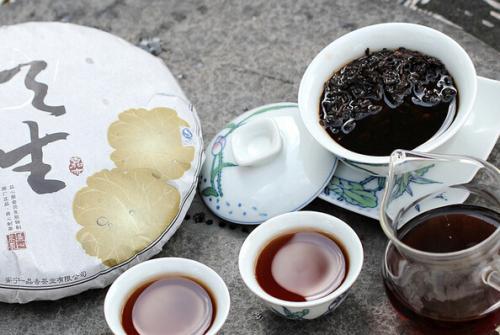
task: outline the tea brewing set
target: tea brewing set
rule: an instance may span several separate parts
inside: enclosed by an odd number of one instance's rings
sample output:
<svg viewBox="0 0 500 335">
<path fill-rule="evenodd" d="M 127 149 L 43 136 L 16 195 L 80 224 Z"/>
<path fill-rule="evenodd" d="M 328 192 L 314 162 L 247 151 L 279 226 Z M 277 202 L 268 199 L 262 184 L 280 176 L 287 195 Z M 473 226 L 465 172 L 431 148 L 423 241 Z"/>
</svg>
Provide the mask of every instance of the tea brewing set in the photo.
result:
<svg viewBox="0 0 500 335">
<path fill-rule="evenodd" d="M 4 201 L 0 209 L 7 225 L 0 226 L 7 239 L 1 242 L 0 301 L 22 303 L 34 300 L 53 300 L 111 284 L 103 307 L 107 323 L 114 334 L 125 334 L 122 323 L 122 307 L 133 289 L 160 276 L 181 275 L 199 280 L 208 288 L 217 307 L 207 334 L 216 334 L 222 327 L 230 311 L 230 294 L 222 278 L 210 268 L 192 260 L 168 257 L 145 261 L 158 253 L 179 227 L 197 190 L 206 206 L 220 219 L 243 225 L 259 225 L 243 242 L 238 261 L 240 276 L 250 291 L 274 312 L 291 319 L 314 319 L 332 312 L 343 302 L 363 268 L 363 246 L 353 229 L 344 221 L 327 214 L 300 210 L 318 197 L 359 214 L 378 219 L 389 240 L 382 269 L 385 284 L 420 317 L 457 322 L 497 314 L 500 303 L 499 229 L 475 246 L 455 252 L 435 253 L 414 249 L 397 232 L 415 217 L 438 208 L 472 202 L 500 213 L 500 171 L 485 160 L 495 145 L 500 131 L 500 115 L 489 106 L 500 90 L 499 82 L 477 76 L 471 59 L 459 44 L 444 34 L 424 26 L 402 23 L 387 23 L 365 27 L 342 36 L 321 50 L 307 67 L 300 84 L 297 102 L 274 103 L 249 110 L 228 123 L 204 148 L 198 115 L 167 68 L 156 58 L 105 32 L 69 24 L 51 23 L 28 23 L 5 28 L 0 35 L 2 62 L 0 74 L 0 120 L 8 126 L 2 136 L 0 163 L 0 192 Z M 398 150 L 386 156 L 367 155 L 348 150 L 332 138 L 319 121 L 324 84 L 341 68 L 371 51 L 401 47 L 440 59 L 453 78 L 459 96 L 455 112 L 442 129 L 412 151 Z M 265 245 L 287 232 L 308 230 L 332 235 L 343 247 L 349 266 L 341 285 L 319 299 L 300 302 L 279 299 L 262 289 L 255 276 L 255 263 Z M 459 306 L 452 311 L 436 305 L 434 310 L 420 308 L 426 299 L 446 300 Z M 408 267 L 395 270 L 386 257 L 394 249 Z M 417 287 L 422 280 L 432 287 L 419 297 L 407 287 Z M 450 292 L 452 287 L 461 292 L 460 300 Z M 459 284 L 452 277 L 462 276 Z"/>
</svg>

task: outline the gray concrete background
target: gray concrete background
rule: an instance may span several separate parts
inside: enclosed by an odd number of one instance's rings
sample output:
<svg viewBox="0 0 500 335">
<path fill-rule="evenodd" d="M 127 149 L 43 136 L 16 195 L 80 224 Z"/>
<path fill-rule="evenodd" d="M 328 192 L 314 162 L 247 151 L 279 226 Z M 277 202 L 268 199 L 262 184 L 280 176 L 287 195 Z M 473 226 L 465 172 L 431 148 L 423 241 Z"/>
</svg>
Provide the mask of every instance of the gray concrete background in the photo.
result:
<svg viewBox="0 0 500 335">
<path fill-rule="evenodd" d="M 0 7 L 0 26 L 29 21 L 67 21 L 96 27 L 116 34 L 135 44 L 145 38 L 160 37 L 162 47 L 160 56 L 178 78 L 181 85 L 196 106 L 202 121 L 205 139 L 209 140 L 222 126 L 243 111 L 266 103 L 295 100 L 300 79 L 308 63 L 319 50 L 334 39 L 356 28 L 380 22 L 401 21 L 424 24 L 442 31 L 457 40 L 470 54 L 480 75 L 500 80 L 500 53 L 466 32 L 424 13 L 401 6 L 392 0 L 331 1 L 325 0 L 274 1 L 258 0 L 244 2 L 218 0 L 168 1 L 97 0 L 93 1 L 48 0 L 30 1 L 19 0 Z M 319 210 L 335 215 L 349 223 L 361 237 L 366 253 L 364 268 L 349 297 L 334 313 L 321 319 L 303 323 L 284 320 L 268 311 L 247 291 L 237 273 L 237 252 L 248 233 L 246 229 L 235 225 L 220 227 L 217 220 L 211 225 L 187 220 L 164 249 L 160 256 L 188 257 L 203 262 L 216 270 L 228 284 L 232 298 L 231 312 L 221 334 L 415 334 L 412 325 L 397 316 L 384 295 L 379 269 L 386 240 L 376 221 L 354 214 L 316 199 L 307 209 Z M 103 315 L 103 300 L 107 290 L 95 290 L 55 302 L 37 302 L 24 305 L 0 304 L 0 334 L 109 334 Z M 197 196 L 189 213 L 207 212 L 207 219 L 213 219 Z M 499 144 L 489 158 L 496 166 L 500 165 Z"/>
<path fill-rule="evenodd" d="M 430 15 L 439 20 L 447 20 L 450 24 L 454 24 L 477 37 L 491 46 L 500 52 L 500 2 L 497 0 L 478 0 L 474 1 L 468 0 L 397 0 L 399 3 L 416 10 L 422 11 Z"/>
</svg>

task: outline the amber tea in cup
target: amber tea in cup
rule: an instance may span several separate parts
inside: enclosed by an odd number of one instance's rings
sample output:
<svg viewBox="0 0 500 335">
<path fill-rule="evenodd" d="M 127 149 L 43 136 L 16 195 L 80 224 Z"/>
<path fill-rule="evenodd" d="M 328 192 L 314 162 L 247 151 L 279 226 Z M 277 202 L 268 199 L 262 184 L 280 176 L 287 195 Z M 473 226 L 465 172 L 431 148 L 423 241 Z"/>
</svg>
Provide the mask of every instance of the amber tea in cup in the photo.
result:
<svg viewBox="0 0 500 335">
<path fill-rule="evenodd" d="M 125 304 L 122 315 L 122 325 L 127 335 L 144 335 L 153 334 L 176 335 L 204 335 L 212 325 L 216 314 L 216 305 L 211 293 L 202 282 L 183 276 L 170 276 L 161 278 L 145 283 L 132 292 Z"/>
<path fill-rule="evenodd" d="M 347 297 L 361 270 L 363 262 L 363 248 L 361 242 L 353 229 L 345 222 L 333 216 L 323 213 L 311 211 L 296 211 L 272 217 L 253 230 L 246 239 L 241 248 L 238 261 L 241 276 L 246 286 L 272 311 L 283 317 L 294 320 L 312 320 L 323 316 L 336 310 Z"/>
<path fill-rule="evenodd" d="M 349 260 L 344 248 L 341 243 L 332 236 L 317 231 L 298 231 L 281 235 L 275 238 L 264 247 L 257 259 L 255 270 L 257 282 L 265 292 L 274 297 L 283 300 L 295 302 L 302 302 L 315 300 L 327 296 L 342 284 L 348 272 Z"/>
<path fill-rule="evenodd" d="M 106 321 L 112 333 L 118 335 L 140 334 L 145 335 L 151 334 L 182 335 L 198 334 L 203 335 L 216 335 L 221 329 L 228 316 L 230 308 L 230 295 L 224 280 L 211 268 L 199 262 L 185 258 L 165 257 L 141 262 L 127 270 L 116 279 L 108 290 L 104 302 L 104 313 Z"/>
</svg>

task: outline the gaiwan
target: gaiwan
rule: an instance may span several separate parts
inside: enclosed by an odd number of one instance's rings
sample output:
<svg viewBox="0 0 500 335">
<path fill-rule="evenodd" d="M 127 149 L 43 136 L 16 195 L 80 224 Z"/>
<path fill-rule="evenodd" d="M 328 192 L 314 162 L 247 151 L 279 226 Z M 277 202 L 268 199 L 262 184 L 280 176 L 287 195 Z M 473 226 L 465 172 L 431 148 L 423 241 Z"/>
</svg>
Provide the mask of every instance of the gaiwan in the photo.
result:
<svg viewBox="0 0 500 335">
<path fill-rule="evenodd" d="M 170 72 L 160 60 L 118 38 L 94 29 L 61 23 L 29 23 L 3 28 L 0 34 L 0 225 L 0 301 L 21 303 L 41 299 L 56 299 L 92 288 L 104 287 L 127 268 L 158 253 L 180 224 L 194 196 L 198 172 L 203 159 L 201 132 L 197 116 Z"/>
</svg>

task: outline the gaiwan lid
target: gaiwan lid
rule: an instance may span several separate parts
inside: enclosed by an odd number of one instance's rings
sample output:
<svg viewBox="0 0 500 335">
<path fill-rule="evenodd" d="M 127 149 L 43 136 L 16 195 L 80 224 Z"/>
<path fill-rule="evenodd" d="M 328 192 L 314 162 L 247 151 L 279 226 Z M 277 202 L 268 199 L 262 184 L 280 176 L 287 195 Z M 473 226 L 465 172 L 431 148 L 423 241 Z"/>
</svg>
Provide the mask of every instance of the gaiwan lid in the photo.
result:
<svg viewBox="0 0 500 335">
<path fill-rule="evenodd" d="M 104 287 L 129 267 L 158 253 L 179 226 L 193 198 L 203 157 L 200 125 L 195 112 L 167 67 L 157 58 L 115 36 L 95 29 L 62 23 L 28 23 L 0 28 L 0 301 L 24 303 L 31 300 L 56 299 L 92 288 Z"/>
<path fill-rule="evenodd" d="M 301 209 L 317 197 L 330 180 L 336 167 L 337 158 L 317 143 L 309 133 L 301 121 L 298 106 L 294 103 L 277 103 L 256 108 L 245 113 L 235 119 L 216 135 L 206 150 L 207 158 L 202 168 L 200 188 L 202 197 L 206 205 L 218 216 L 227 221 L 242 224 L 258 224 L 276 215 Z"/>
</svg>

